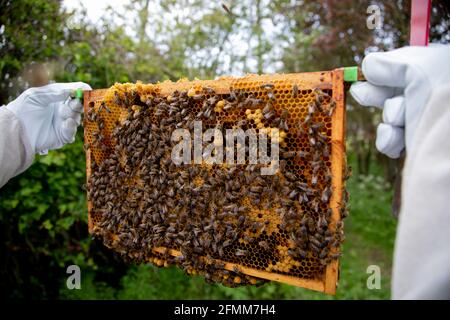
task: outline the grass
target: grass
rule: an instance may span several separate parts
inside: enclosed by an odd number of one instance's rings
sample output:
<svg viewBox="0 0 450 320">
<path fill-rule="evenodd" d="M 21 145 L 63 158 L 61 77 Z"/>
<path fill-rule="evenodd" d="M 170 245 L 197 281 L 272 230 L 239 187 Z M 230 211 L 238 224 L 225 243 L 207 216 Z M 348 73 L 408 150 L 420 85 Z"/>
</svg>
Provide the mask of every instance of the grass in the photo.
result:
<svg viewBox="0 0 450 320">
<path fill-rule="evenodd" d="M 277 283 L 270 283 L 258 288 L 254 287 L 245 287 L 233 289 L 218 285 L 206 284 L 202 277 L 188 277 L 180 270 L 176 268 L 159 269 L 149 265 L 131 266 L 126 274 L 120 281 L 120 285 L 117 289 L 109 286 L 105 283 L 96 281 L 94 271 L 85 270 L 82 274 L 82 290 L 69 290 L 65 288 L 65 279 L 62 283 L 61 296 L 68 299 L 390 299 L 390 282 L 391 266 L 396 223 L 390 212 L 391 194 L 390 187 L 378 176 L 370 175 L 364 176 L 352 177 L 347 184 L 351 196 L 350 201 L 351 209 L 350 214 L 345 223 L 346 241 L 343 248 L 339 285 L 336 296 L 330 296 L 304 289 Z M 381 270 L 381 288 L 369 290 L 366 285 L 368 276 L 367 269 L 369 265 L 378 265 Z"/>
</svg>

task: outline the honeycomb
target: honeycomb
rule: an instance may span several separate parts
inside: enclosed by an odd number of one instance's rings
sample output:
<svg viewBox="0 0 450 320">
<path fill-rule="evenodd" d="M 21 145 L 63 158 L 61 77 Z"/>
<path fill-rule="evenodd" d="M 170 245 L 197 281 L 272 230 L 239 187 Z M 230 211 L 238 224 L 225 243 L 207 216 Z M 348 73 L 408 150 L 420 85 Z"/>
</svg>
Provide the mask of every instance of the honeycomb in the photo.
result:
<svg viewBox="0 0 450 320">
<path fill-rule="evenodd" d="M 331 71 L 295 74 L 249 75 L 241 78 L 223 77 L 216 80 L 170 81 L 154 84 L 117 84 L 106 90 L 86 91 L 84 95 L 89 229 L 92 234 L 103 239 L 105 245 L 122 254 L 127 259 L 140 263 L 149 262 L 160 267 L 177 265 L 190 275 L 201 274 L 209 282 L 220 282 L 227 286 L 258 285 L 268 281 L 277 281 L 333 294 L 337 286 L 340 245 L 344 239 L 342 219 L 347 213 L 345 149 L 344 84 L 342 68 Z M 192 123 L 201 120 L 203 132 L 213 127 L 220 130 L 253 129 L 257 133 L 268 133 L 269 140 L 279 142 L 279 169 L 275 175 L 260 175 L 259 170 L 263 165 L 249 163 L 248 156 L 243 162 L 225 163 L 195 163 L 175 165 L 170 157 L 174 142 L 170 140 L 174 130 L 182 128 L 193 134 Z M 247 156 L 250 152 L 247 140 L 243 146 Z"/>
</svg>

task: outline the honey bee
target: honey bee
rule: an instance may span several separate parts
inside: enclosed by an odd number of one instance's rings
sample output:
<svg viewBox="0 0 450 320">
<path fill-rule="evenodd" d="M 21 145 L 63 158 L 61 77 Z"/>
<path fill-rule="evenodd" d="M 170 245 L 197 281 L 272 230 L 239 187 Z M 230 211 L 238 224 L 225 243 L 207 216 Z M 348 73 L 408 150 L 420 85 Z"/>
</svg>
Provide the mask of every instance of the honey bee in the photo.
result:
<svg viewBox="0 0 450 320">
<path fill-rule="evenodd" d="M 318 228 L 321 229 L 325 229 L 328 227 L 328 223 L 327 220 L 323 217 L 319 217 L 317 224 Z"/>
<path fill-rule="evenodd" d="M 299 192 L 296 190 L 292 190 L 288 195 L 289 198 L 292 199 L 296 198 L 298 196 Z"/>
<path fill-rule="evenodd" d="M 327 158 L 330 157 L 330 152 L 328 144 L 324 144 L 322 148 L 322 152 L 323 156 Z"/>
<path fill-rule="evenodd" d="M 319 240 L 312 236 L 309 239 L 310 243 L 314 245 L 318 248 L 322 248 L 322 244 Z"/>
<path fill-rule="evenodd" d="M 235 253 L 233 254 L 238 257 L 242 257 L 247 255 L 247 251 L 246 250 L 238 249 L 237 249 Z"/>
<path fill-rule="evenodd" d="M 225 110 L 229 110 L 234 107 L 234 105 L 230 103 L 228 103 L 222 108 Z"/>
<path fill-rule="evenodd" d="M 294 98 L 297 98 L 298 92 L 298 87 L 295 83 L 292 88 L 292 94 Z"/>
<path fill-rule="evenodd" d="M 263 100 L 256 98 L 252 97 L 254 96 L 250 96 L 243 102 L 243 106 L 249 109 L 254 109 L 259 107 L 263 102 Z"/>
<path fill-rule="evenodd" d="M 286 152 L 282 152 L 282 157 L 287 159 L 292 158 L 294 158 L 297 154 L 301 154 L 299 152 L 293 151 L 284 151 Z M 305 154 L 304 152 L 303 154 Z"/>
<path fill-rule="evenodd" d="M 114 91 L 114 98 L 113 103 L 116 105 L 122 105 L 122 101 L 120 97 L 118 92 L 116 91 Z"/>
<path fill-rule="evenodd" d="M 249 235 L 244 235 L 243 238 L 243 240 L 249 243 L 253 243 L 255 240 L 255 238 L 253 237 L 247 236 Z"/>
<path fill-rule="evenodd" d="M 262 89 L 271 90 L 274 88 L 274 85 L 270 83 L 265 83 L 267 84 L 263 84 L 259 87 Z"/>
<path fill-rule="evenodd" d="M 258 222 L 254 222 L 251 227 L 251 229 L 250 229 L 252 233 L 256 233 L 261 230 L 261 224 Z"/>
<path fill-rule="evenodd" d="M 101 101 L 100 106 L 99 105 L 97 113 L 100 113 L 103 109 L 104 107 L 105 109 L 106 105 L 104 101 Z"/>
<path fill-rule="evenodd" d="M 311 125 L 310 128 L 311 128 L 313 132 L 320 132 L 318 131 L 324 127 L 324 123 L 322 122 L 318 123 L 316 123 Z"/>
<path fill-rule="evenodd" d="M 289 132 L 289 127 L 287 123 L 287 120 L 289 113 L 287 109 L 282 109 L 280 117 L 280 121 L 279 128 L 287 132 L 288 130 Z"/>
<path fill-rule="evenodd" d="M 328 256 L 329 252 L 330 251 L 326 248 L 325 248 L 320 252 L 319 257 L 319 259 L 323 259 Z"/>
<path fill-rule="evenodd" d="M 241 271 L 237 265 L 234 265 L 233 268 L 233 272 L 235 272 L 237 274 L 241 274 Z"/>
<path fill-rule="evenodd" d="M 203 91 L 205 94 L 214 95 L 216 94 L 214 93 L 216 93 L 214 89 L 210 87 L 203 87 Z"/>
<path fill-rule="evenodd" d="M 304 203 L 308 203 L 309 200 L 306 193 L 302 193 L 304 194 L 299 194 L 298 197 L 298 202 L 300 205 Z"/>
<path fill-rule="evenodd" d="M 285 173 L 284 171 L 284 176 L 289 180 L 293 181 L 297 180 L 297 177 L 292 173 L 288 171 L 286 171 Z"/>
<path fill-rule="evenodd" d="M 260 194 L 258 193 L 262 193 L 263 189 L 261 186 L 253 186 L 251 187 L 250 188 L 250 192 L 256 193 Z"/>
<path fill-rule="evenodd" d="M 342 256 L 342 253 L 338 252 L 339 253 L 333 253 L 328 256 L 332 259 L 337 259 Z"/>
<path fill-rule="evenodd" d="M 347 190 L 345 189 L 343 189 L 342 195 L 342 199 L 343 203 L 347 204 L 349 201 L 349 194 Z"/>
<path fill-rule="evenodd" d="M 330 199 L 332 194 L 332 188 L 329 186 L 327 186 L 323 191 L 322 193 L 321 200 L 323 203 L 327 203 Z"/>
<path fill-rule="evenodd" d="M 244 224 L 244 223 L 246 219 L 246 216 L 242 215 L 241 215 L 238 220 L 238 224 L 236 225 L 241 226 Z"/>
<path fill-rule="evenodd" d="M 350 166 L 346 166 L 345 169 L 344 176 L 343 178 L 345 181 L 349 179 L 352 175 L 352 167 Z"/>
<path fill-rule="evenodd" d="M 275 112 L 271 104 L 270 103 L 266 103 L 265 107 L 263 108 L 262 113 L 265 119 L 268 120 L 274 117 L 275 116 Z"/>
<path fill-rule="evenodd" d="M 308 116 L 312 117 L 316 111 L 316 105 L 313 103 L 309 103 L 308 106 Z"/>
<path fill-rule="evenodd" d="M 309 156 L 309 152 L 302 150 L 298 151 L 296 152 L 298 153 L 296 153 L 298 157 L 305 159 L 306 158 Z"/>
<path fill-rule="evenodd" d="M 320 247 L 319 247 L 315 244 L 311 242 L 310 243 L 310 247 L 312 250 L 317 256 L 318 253 L 319 255 L 321 251 Z"/>
<path fill-rule="evenodd" d="M 299 256 L 303 259 L 304 259 L 308 256 L 307 255 L 306 251 L 299 249 L 297 249 L 297 252 Z"/>
<path fill-rule="evenodd" d="M 344 204 L 340 204 L 339 212 L 341 217 L 341 219 L 345 219 L 349 215 L 349 211 L 348 206 L 347 206 Z"/>
<path fill-rule="evenodd" d="M 269 250 L 270 248 L 269 244 L 265 241 L 260 241 L 258 244 L 259 246 L 266 250 Z"/>
<path fill-rule="evenodd" d="M 333 99 L 330 103 L 330 104 L 329 108 L 327 112 L 327 116 L 330 117 L 332 116 L 336 107 L 336 103 Z"/>
<path fill-rule="evenodd" d="M 313 186 L 317 185 L 318 181 L 318 176 L 317 174 L 313 174 L 311 178 L 311 185 Z"/>
<path fill-rule="evenodd" d="M 294 250 L 290 248 L 289 248 L 287 252 L 289 256 L 294 257 L 292 258 L 297 258 L 297 252 Z"/>
<path fill-rule="evenodd" d="M 222 245 L 223 245 L 224 249 L 225 248 L 231 245 L 232 244 L 232 240 L 228 239 L 229 240 L 225 240 Z"/>
</svg>

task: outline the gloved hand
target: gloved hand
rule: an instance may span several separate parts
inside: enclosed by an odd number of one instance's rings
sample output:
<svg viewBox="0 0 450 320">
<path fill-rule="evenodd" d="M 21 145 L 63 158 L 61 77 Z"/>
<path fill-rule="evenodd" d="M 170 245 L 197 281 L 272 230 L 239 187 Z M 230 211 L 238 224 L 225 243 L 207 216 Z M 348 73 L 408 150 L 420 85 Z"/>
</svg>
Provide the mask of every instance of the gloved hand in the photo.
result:
<svg viewBox="0 0 450 320">
<path fill-rule="evenodd" d="M 350 92 L 357 102 L 364 106 L 375 106 L 383 109 L 383 123 L 379 124 L 377 130 L 376 146 L 379 151 L 392 158 L 398 158 L 402 150 L 410 148 L 414 139 L 415 130 L 433 89 L 436 85 L 450 82 L 450 45 L 431 45 L 427 47 L 405 47 L 388 52 L 369 53 L 362 62 L 362 70 L 367 82 L 357 82 L 351 86 Z"/>
<path fill-rule="evenodd" d="M 16 117 L 20 120 L 35 154 L 36 153 L 45 154 L 50 149 L 56 149 L 74 141 L 77 128 L 81 120 L 81 114 L 83 110 L 81 100 L 69 97 L 74 94 L 76 89 L 91 90 L 91 88 L 88 84 L 80 82 L 72 83 L 55 83 L 40 87 L 32 88 L 25 91 L 16 99 L 7 105 L 6 108 L 15 114 Z"/>
</svg>

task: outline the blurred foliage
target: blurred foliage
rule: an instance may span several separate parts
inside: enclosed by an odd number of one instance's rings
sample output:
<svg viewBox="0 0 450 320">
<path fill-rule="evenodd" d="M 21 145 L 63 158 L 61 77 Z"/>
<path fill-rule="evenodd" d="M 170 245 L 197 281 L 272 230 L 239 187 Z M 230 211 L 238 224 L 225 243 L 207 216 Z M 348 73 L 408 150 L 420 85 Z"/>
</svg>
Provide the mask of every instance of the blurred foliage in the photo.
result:
<svg viewBox="0 0 450 320">
<path fill-rule="evenodd" d="M 59 26 L 63 24 L 64 20 L 67 16 L 59 10 L 60 5 L 58 1 L 38 1 L 30 0 L 12 1 L 0 0 L 0 6 L 1 10 L 0 17 L 0 73 L 2 77 L 0 84 L 0 103 L 5 103 L 8 97 L 7 93 L 17 95 L 20 89 L 20 84 L 14 83 L 19 80 L 14 78 L 20 74 L 22 78 L 27 78 L 27 72 L 32 70 L 25 68 L 30 62 L 35 61 L 44 62 L 58 57 L 61 47 L 60 41 L 63 37 L 62 29 Z M 15 86 L 14 91 L 11 90 L 11 86 Z M 43 19 L 40 17 L 47 17 Z"/>
<path fill-rule="evenodd" d="M 183 77 L 212 78 L 216 76 L 249 72 L 298 72 L 327 69 L 360 63 L 365 53 L 376 50 L 390 49 L 407 43 L 409 25 L 409 1 L 330 1 L 290 0 L 225 1 L 229 13 L 223 9 L 221 3 L 198 0 L 130 0 L 125 8 L 109 7 L 96 25 L 87 19 L 86 9 L 82 7 L 73 12 L 63 8 L 60 0 L 0 0 L 0 105 L 8 102 L 28 87 L 42 85 L 52 81 L 86 81 L 94 88 L 105 88 L 116 82 L 137 81 L 152 82 Z M 20 298 L 251 298 L 328 298 L 321 294 L 274 283 L 258 288 L 229 289 L 218 285 L 208 285 L 200 278 L 185 277 L 178 269 L 158 269 L 151 266 L 128 266 L 117 256 L 89 237 L 86 224 L 85 171 L 81 129 L 76 142 L 43 156 L 38 156 L 30 169 L 12 180 L 0 190 L 0 291 L 2 296 Z M 350 98 L 348 104 L 348 149 L 356 176 L 350 180 L 351 214 L 346 226 L 348 240 L 344 249 L 340 286 L 337 298 L 389 298 L 390 264 L 396 222 L 389 215 L 390 190 L 385 178 L 392 176 L 392 164 L 374 151 L 375 126 L 381 115 L 372 109 L 358 108 Z M 437 0 L 433 2 L 431 40 L 449 42 L 449 2 Z M 366 270 L 368 264 L 379 264 L 383 271 L 383 290 L 366 290 Z M 82 291 L 65 290 L 66 266 L 77 263 L 82 269 Z M 382 10 L 383 29 L 370 31 L 365 27 L 366 9 L 369 4 L 378 4 Z"/>
</svg>

